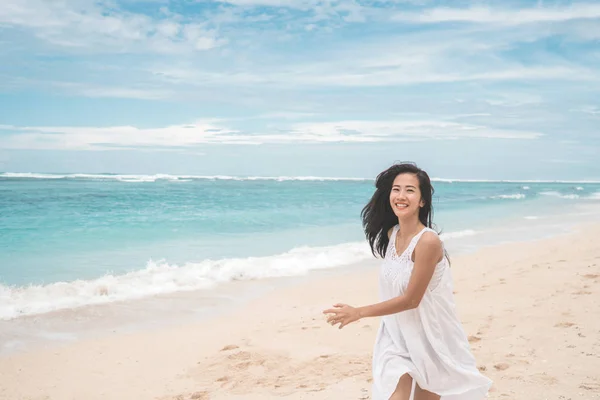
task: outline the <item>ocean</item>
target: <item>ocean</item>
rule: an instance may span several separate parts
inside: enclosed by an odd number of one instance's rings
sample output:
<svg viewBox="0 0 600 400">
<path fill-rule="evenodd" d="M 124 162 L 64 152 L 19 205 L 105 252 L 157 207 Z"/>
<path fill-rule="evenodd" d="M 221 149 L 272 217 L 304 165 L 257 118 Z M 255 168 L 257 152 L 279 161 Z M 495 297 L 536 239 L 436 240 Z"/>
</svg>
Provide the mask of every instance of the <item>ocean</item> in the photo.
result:
<svg viewBox="0 0 600 400">
<path fill-rule="evenodd" d="M 311 270 L 338 268 L 373 259 L 361 229 L 360 212 L 374 191 L 374 179 L 356 178 L 187 176 L 149 175 L 0 173 L 0 319 L 5 320 L 92 305 L 147 298 L 155 295 L 209 289 L 234 281 L 307 275 Z M 561 233 L 578 223 L 600 219 L 600 182 L 500 181 L 466 181 L 434 178 L 434 220 L 452 254 L 473 251 L 482 246 L 509 241 L 527 240 Z"/>
</svg>

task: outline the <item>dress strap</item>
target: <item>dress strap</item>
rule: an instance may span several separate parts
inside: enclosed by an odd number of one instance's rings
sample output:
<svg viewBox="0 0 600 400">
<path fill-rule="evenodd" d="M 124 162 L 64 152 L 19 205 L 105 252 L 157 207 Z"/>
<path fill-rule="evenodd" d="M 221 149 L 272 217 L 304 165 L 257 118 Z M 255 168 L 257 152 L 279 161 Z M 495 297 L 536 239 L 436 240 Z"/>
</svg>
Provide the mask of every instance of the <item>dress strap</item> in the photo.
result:
<svg viewBox="0 0 600 400">
<path fill-rule="evenodd" d="M 407 248 L 406 253 L 408 256 L 411 261 L 412 259 L 412 255 L 417 244 L 423 234 L 428 231 L 433 232 L 437 234 L 433 229 L 426 227 L 425 227 L 418 233 L 413 237 L 408 247 Z"/>
<path fill-rule="evenodd" d="M 396 237 L 399 230 L 399 224 L 396 224 L 393 228 L 389 238 L 388 244 L 386 252 L 386 258 L 391 257 L 389 258 L 394 258 L 396 252 L 395 245 Z"/>
</svg>

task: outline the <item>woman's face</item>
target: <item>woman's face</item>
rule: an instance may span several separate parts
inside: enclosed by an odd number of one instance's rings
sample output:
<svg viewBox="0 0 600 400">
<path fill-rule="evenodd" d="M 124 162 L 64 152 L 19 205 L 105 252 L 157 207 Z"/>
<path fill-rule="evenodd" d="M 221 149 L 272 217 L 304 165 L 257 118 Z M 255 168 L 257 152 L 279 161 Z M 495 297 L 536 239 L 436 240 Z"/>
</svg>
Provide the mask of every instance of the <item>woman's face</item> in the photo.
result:
<svg viewBox="0 0 600 400">
<path fill-rule="evenodd" d="M 423 205 L 418 179 L 416 175 L 411 173 L 401 173 L 394 179 L 390 195 L 390 204 L 396 216 L 403 219 L 414 214 L 418 215 L 420 209 Z"/>
</svg>

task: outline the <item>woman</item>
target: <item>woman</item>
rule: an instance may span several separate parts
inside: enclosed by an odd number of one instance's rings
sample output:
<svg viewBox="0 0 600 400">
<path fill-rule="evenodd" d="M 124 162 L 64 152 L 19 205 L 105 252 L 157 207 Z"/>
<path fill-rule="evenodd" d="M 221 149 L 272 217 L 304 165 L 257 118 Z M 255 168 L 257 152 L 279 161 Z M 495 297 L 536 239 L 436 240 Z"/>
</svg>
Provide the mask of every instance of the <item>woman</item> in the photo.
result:
<svg viewBox="0 0 600 400">
<path fill-rule="evenodd" d="M 432 196 L 434 191 L 427 173 L 412 163 L 395 164 L 376 178 L 376 191 L 362 212 L 363 226 L 373 254 L 384 258 L 379 277 L 380 303 L 356 308 L 345 304 L 336 304 L 333 308 L 324 311 L 331 325 L 339 324 L 340 329 L 350 323 L 366 317 L 382 317 L 374 348 L 373 361 L 373 400 L 479 400 L 485 398 L 492 382 L 478 371 L 467 339 L 456 313 L 453 295 L 453 286 L 450 267 L 442 242 L 432 227 Z"/>
</svg>

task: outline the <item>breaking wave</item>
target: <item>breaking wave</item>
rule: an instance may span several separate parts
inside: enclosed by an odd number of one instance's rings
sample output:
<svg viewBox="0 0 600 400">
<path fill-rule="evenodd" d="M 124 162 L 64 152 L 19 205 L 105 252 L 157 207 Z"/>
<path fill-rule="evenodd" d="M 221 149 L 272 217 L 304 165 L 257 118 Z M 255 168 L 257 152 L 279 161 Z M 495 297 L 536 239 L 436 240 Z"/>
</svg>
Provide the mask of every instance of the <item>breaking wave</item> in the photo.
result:
<svg viewBox="0 0 600 400">
<path fill-rule="evenodd" d="M 239 258 L 230 258 L 218 260 L 205 260 L 198 262 L 187 262 L 183 265 L 171 264 L 164 260 L 148 261 L 145 268 L 120 275 L 109 274 L 95 279 L 53 283 L 44 285 L 14 286 L 0 285 L 0 319 L 6 320 L 28 315 L 40 314 L 53 311 L 141 298 L 156 295 L 209 288 L 219 284 L 237 280 L 253 280 L 265 278 L 303 275 L 313 270 L 342 267 L 374 258 L 367 244 L 363 242 L 351 242 L 332 246 L 318 247 L 300 247 L 274 256 Z M 441 234 L 442 239 L 453 239 L 477 234 L 472 229 Z"/>
<path fill-rule="evenodd" d="M 526 195 L 525 194 L 517 193 L 519 194 L 515 194 L 505 195 L 506 194 L 501 195 L 491 196 L 492 199 L 522 199 L 526 197 Z"/>
</svg>

